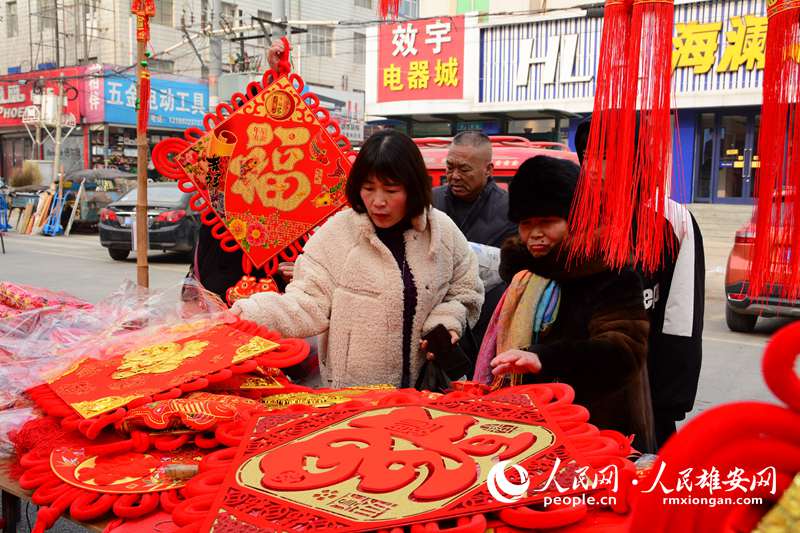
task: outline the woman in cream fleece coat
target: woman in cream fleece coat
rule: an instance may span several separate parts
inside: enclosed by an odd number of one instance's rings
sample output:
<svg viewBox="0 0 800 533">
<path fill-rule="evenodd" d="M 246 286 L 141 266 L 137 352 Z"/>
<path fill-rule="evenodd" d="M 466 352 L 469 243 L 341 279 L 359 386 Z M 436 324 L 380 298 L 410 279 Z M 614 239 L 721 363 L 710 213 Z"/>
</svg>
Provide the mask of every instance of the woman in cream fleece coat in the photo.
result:
<svg viewBox="0 0 800 533">
<path fill-rule="evenodd" d="M 460 335 L 467 323 L 474 324 L 478 317 L 483 299 L 483 287 L 478 275 L 477 260 L 463 235 L 447 215 L 431 207 L 430 181 L 420 153 L 413 141 L 398 132 L 384 130 L 367 140 L 354 163 L 347 186 L 347 197 L 352 207 L 332 217 L 315 233 L 296 262 L 293 281 L 288 285 L 285 294 L 261 293 L 235 303 L 232 311 L 288 336 L 305 337 L 327 333 L 320 340 L 320 366 L 323 386 L 338 387 L 387 383 L 396 386 L 414 384 L 424 359 L 420 346 L 421 337 L 441 323 L 455 335 Z M 386 234 L 394 231 L 399 245 L 390 250 Z"/>
</svg>

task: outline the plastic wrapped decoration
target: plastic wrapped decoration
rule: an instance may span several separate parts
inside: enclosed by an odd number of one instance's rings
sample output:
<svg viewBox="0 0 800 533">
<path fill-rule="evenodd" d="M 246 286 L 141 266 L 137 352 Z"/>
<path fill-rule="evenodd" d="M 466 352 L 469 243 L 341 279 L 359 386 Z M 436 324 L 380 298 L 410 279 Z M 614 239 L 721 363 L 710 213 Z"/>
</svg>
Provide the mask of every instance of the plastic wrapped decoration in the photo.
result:
<svg viewBox="0 0 800 533">
<path fill-rule="evenodd" d="M 661 464 L 654 467 L 652 477 L 641 484 L 645 489 L 653 484 L 657 476 L 669 490 L 674 490 L 682 471 L 692 467 L 694 474 L 716 471 L 719 476 L 719 487 L 711 495 L 707 489 L 695 487 L 688 496 L 698 500 L 702 497 L 763 498 L 766 504 L 778 502 L 800 471 L 800 380 L 794 368 L 800 349 L 800 322 L 783 328 L 772 337 L 766 348 L 762 363 L 762 371 L 767 385 L 786 406 L 755 402 L 741 402 L 724 405 L 705 411 L 690 421 L 666 443 L 660 454 Z M 630 531 L 662 531 L 666 533 L 754 531 L 770 505 L 728 504 L 707 505 L 702 503 L 680 506 L 680 512 L 663 504 L 664 491 L 657 489 L 651 492 L 638 494 L 634 502 Z M 797 531 L 800 524 L 796 521 L 797 499 L 793 503 L 786 501 L 777 505 L 786 505 L 785 517 L 795 516 L 795 523 L 779 529 L 764 528 L 759 531 Z M 686 491 L 670 495 L 687 496 Z"/>
<path fill-rule="evenodd" d="M 624 458 L 631 452 L 629 440 L 617 432 L 601 431 L 588 423 L 588 410 L 571 403 L 575 393 L 566 385 L 552 384 L 515 387 L 480 397 L 475 391 L 430 395 L 410 390 L 391 391 L 368 401 L 356 399 L 325 410 L 298 404 L 251 419 L 239 448 L 212 452 L 200 466 L 200 473 L 186 485 L 187 500 L 173 510 L 173 521 L 187 531 L 270 531 L 302 523 L 307 531 L 402 531 L 402 527 L 412 525 L 412 531 L 446 531 L 439 521 L 457 520 L 456 532 L 484 532 L 491 521 L 511 530 L 564 526 L 579 522 L 588 514 L 586 505 L 540 509 L 530 506 L 555 491 L 548 479 L 566 488 L 565 494 L 592 492 L 598 496 L 610 493 L 611 486 L 575 486 L 573 482 L 608 467 L 617 471 L 620 487 L 628 486 L 635 473 L 634 464 Z M 512 504 L 498 502 L 488 490 L 485 481 L 495 455 L 524 467 L 531 485 L 526 494 Z M 624 489 L 618 493 L 613 512 L 624 513 L 628 511 Z M 507 467 L 507 481 L 518 485 L 524 482 L 516 468 Z M 392 440 L 414 442 L 416 446 L 393 449 Z M 306 470 L 306 456 L 316 456 L 316 467 Z M 370 442 L 370 447 L 336 444 L 355 441 Z M 420 484 L 418 466 L 427 465 L 427 474 Z M 446 468 L 438 462 L 445 456 L 452 460 Z M 380 439 L 391 433 L 388 442 Z"/>
<path fill-rule="evenodd" d="M 57 308 L 92 309 L 93 305 L 66 293 L 4 281 L 0 281 L 0 304 L 22 311 L 48 307 Z"/>
<path fill-rule="evenodd" d="M 146 293 L 127 281 L 119 289 L 90 308 L 76 308 L 40 307 L 18 313 L 13 318 L 0 320 L 0 409 L 15 405 L 26 390 L 51 379 L 68 368 L 76 361 L 85 357 L 103 358 L 114 355 L 114 350 L 125 350 L 156 336 L 165 340 L 174 340 L 183 334 L 177 332 L 189 322 L 207 321 L 214 324 L 226 321 L 227 307 L 217 296 L 200 289 L 192 302 L 183 302 L 178 296 L 182 287 L 178 285 Z M 39 293 L 37 288 L 29 288 L 35 293 Z"/>
<path fill-rule="evenodd" d="M 120 350 L 118 346 L 104 357 L 79 360 L 65 372 L 48 383 L 29 389 L 28 394 L 47 414 L 63 419 L 62 424 L 68 430 L 76 429 L 89 438 L 97 438 L 104 429 L 124 419 L 130 409 L 153 401 L 179 398 L 187 393 L 206 389 L 210 384 L 230 379 L 233 375 L 251 372 L 259 366 L 281 368 L 297 364 L 308 355 L 309 345 L 300 339 L 286 338 L 252 322 L 234 318 L 229 323 L 215 324 L 201 322 L 173 327 L 173 337 L 155 336 Z"/>
<path fill-rule="evenodd" d="M 174 138 L 162 141 L 153 150 L 153 162 L 162 175 L 177 180 L 180 189 L 193 195 L 191 201 L 193 207 L 202 212 L 201 221 L 212 228 L 212 233 L 226 252 L 243 251 L 243 270 L 246 276 L 226 294 L 229 303 L 260 290 L 275 290 L 271 280 L 257 280 L 250 276 L 253 267 L 262 268 L 272 277 L 277 271 L 279 261 L 294 261 L 312 232 L 330 216 L 346 205 L 345 184 L 355 154 L 339 126 L 297 74 L 289 72 L 288 43 L 284 38 L 285 51 L 277 71 L 266 70 L 261 83 L 251 82 L 244 93 L 234 93 L 229 104 L 224 102 L 204 117 L 205 130 L 190 128 L 185 131 L 183 139 Z"/>
</svg>

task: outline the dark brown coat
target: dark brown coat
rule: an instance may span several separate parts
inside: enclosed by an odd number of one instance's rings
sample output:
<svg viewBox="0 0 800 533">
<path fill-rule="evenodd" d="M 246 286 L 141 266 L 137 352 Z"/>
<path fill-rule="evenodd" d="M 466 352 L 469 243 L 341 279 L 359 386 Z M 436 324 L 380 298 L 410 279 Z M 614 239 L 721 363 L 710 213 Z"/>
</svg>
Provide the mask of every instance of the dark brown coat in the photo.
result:
<svg viewBox="0 0 800 533">
<path fill-rule="evenodd" d="M 563 254 L 553 253 L 544 258 L 534 259 L 518 238 L 514 237 L 503 245 L 501 272 L 506 278 L 523 269 L 558 282 L 561 288 L 561 300 L 555 324 L 528 350 L 539 355 L 543 370 L 530 378 L 535 382 L 563 382 L 572 386 L 576 393 L 575 403 L 587 407 L 591 414 L 590 422 L 603 429 L 613 429 L 627 435 L 636 434 L 635 445 L 640 452 L 654 450 L 653 437 L 652 410 L 646 368 L 649 321 L 643 305 L 641 280 L 633 270 L 612 271 L 598 262 L 587 261 L 567 268 Z"/>
</svg>

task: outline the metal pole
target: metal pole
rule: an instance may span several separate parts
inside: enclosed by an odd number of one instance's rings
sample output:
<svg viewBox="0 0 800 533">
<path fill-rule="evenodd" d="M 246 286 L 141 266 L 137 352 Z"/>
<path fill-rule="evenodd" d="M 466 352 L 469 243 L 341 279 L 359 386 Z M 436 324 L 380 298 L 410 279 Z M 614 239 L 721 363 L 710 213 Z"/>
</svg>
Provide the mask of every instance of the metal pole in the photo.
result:
<svg viewBox="0 0 800 533">
<path fill-rule="evenodd" d="M 215 36 L 210 37 L 209 50 L 210 54 L 209 61 L 209 105 L 212 110 L 219 104 L 219 89 L 218 85 L 222 70 L 221 64 L 222 60 L 222 47 L 221 40 Z M 212 13 L 210 18 L 213 31 L 215 25 L 221 27 L 220 23 L 222 14 L 222 4 L 221 0 L 213 0 L 212 5 Z"/>
<path fill-rule="evenodd" d="M 63 101 L 63 86 L 64 82 L 63 77 L 59 77 L 58 82 L 56 96 L 56 112 L 55 119 L 56 127 L 54 145 L 54 175 L 58 181 L 58 193 L 57 200 L 63 192 L 63 179 L 60 171 L 61 155 L 62 129 Z"/>
<path fill-rule="evenodd" d="M 58 0 L 53 0 L 54 12 L 54 29 L 56 53 L 56 65 L 59 69 L 61 67 L 60 54 L 59 25 L 58 22 Z"/>
<path fill-rule="evenodd" d="M 148 235 L 147 200 L 147 172 L 148 144 L 146 128 L 139 127 L 137 133 L 137 180 L 136 229 L 137 284 L 144 288 L 149 288 L 148 253 L 149 248 Z M 146 60 L 146 49 L 147 43 L 143 41 L 137 41 L 137 74 L 138 84 L 137 93 L 141 102 L 149 98 L 149 94 L 142 94 L 142 79 L 144 68 L 143 64 Z"/>
<path fill-rule="evenodd" d="M 284 0 L 273 0 L 273 17 L 277 18 L 278 22 L 286 23 L 288 19 L 286 1 Z M 283 37 L 286 33 L 284 26 L 278 26 L 273 36 L 277 39 Z"/>
</svg>

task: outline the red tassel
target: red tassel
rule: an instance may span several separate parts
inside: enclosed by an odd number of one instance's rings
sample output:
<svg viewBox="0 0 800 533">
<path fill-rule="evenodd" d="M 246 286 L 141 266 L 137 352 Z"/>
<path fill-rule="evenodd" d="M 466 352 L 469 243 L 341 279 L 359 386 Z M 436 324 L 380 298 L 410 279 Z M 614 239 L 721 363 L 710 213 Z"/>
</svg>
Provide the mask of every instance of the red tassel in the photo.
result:
<svg viewBox="0 0 800 533">
<path fill-rule="evenodd" d="M 601 250 L 601 240 L 595 236 L 599 228 L 604 227 L 608 231 L 613 228 L 612 215 L 616 210 L 617 196 L 611 194 L 611 185 L 620 183 L 620 179 L 631 175 L 633 137 L 635 133 L 635 105 L 636 91 L 629 90 L 627 82 L 628 45 L 631 29 L 632 0 L 606 0 L 600 58 L 597 74 L 597 85 L 591 126 L 580 177 L 571 212 L 570 223 L 571 245 L 570 258 L 591 256 Z"/>
<path fill-rule="evenodd" d="M 672 0 L 635 0 L 623 3 L 618 0 L 611 0 L 606 3 L 594 112 L 580 179 L 571 212 L 570 229 L 572 239 L 570 259 L 601 254 L 609 266 L 619 269 L 633 260 L 649 271 L 655 270 L 661 262 L 666 209 L 671 167 L 670 89 L 673 15 L 674 6 Z M 636 105 L 641 108 L 638 138 L 636 130 Z M 637 225 L 636 238 L 632 235 L 634 221 Z"/>
<path fill-rule="evenodd" d="M 762 119 L 758 147 L 762 163 L 756 174 L 756 188 L 757 194 L 755 243 L 750 269 L 748 295 L 754 299 L 773 295 L 796 299 L 800 294 L 800 203 L 796 200 L 800 183 L 800 77 L 800 0 L 778 0 L 768 4 L 768 22 L 763 89 Z"/>
<path fill-rule="evenodd" d="M 634 0 L 627 81 L 633 90 L 639 82 L 639 133 L 637 139 L 631 190 L 621 189 L 634 197 L 629 204 L 637 224 L 636 234 L 633 245 L 634 259 L 647 272 L 654 272 L 661 263 L 664 241 L 663 234 L 666 222 L 666 210 L 671 174 L 672 135 L 670 121 L 671 68 L 674 7 L 672 0 Z M 627 257 L 627 246 L 630 240 L 624 239 L 625 249 L 618 243 L 616 264 Z"/>
<path fill-rule="evenodd" d="M 379 5 L 379 13 L 381 17 L 385 19 L 390 18 L 397 18 L 399 15 L 399 8 L 400 0 L 380 0 Z"/>
<path fill-rule="evenodd" d="M 139 98 L 139 106 L 137 120 L 137 133 L 146 133 L 149 117 L 149 110 L 150 88 L 151 85 L 150 74 L 146 68 L 142 68 L 140 80 L 140 89 L 138 94 Z"/>
</svg>

